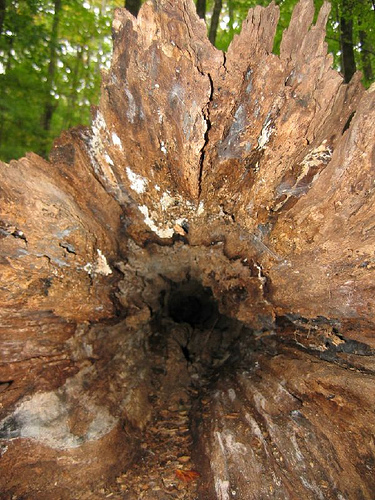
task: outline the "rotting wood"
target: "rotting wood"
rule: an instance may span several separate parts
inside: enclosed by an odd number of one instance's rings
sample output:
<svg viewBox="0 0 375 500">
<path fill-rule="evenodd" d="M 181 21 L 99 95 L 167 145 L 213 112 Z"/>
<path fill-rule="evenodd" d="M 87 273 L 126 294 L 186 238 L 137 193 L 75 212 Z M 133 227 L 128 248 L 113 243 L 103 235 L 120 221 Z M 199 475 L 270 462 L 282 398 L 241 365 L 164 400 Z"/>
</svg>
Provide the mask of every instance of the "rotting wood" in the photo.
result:
<svg viewBox="0 0 375 500">
<path fill-rule="evenodd" d="M 332 67 L 324 39 L 329 6 L 325 2 L 313 26 L 313 0 L 300 0 L 283 38 L 279 57 L 271 53 L 279 13 L 276 5 L 251 9 L 239 35 L 235 37 L 225 55 L 213 47 L 191 0 L 159 0 L 143 4 L 137 19 L 124 9 L 116 10 L 113 23 L 114 52 L 111 69 L 103 75 L 101 100 L 90 128 L 76 128 L 57 138 L 48 163 L 34 154 L 0 167 L 1 330 L 0 334 L 1 464 L 0 488 L 8 497 L 55 498 L 122 498 L 119 489 L 105 490 L 116 475 L 133 478 L 130 466 L 141 457 L 148 438 L 156 441 L 159 427 L 168 429 L 168 409 L 163 410 L 165 394 L 183 394 L 186 408 L 191 408 L 192 449 L 183 448 L 183 457 L 193 456 L 200 498 L 253 498 L 371 498 L 374 487 L 374 338 L 375 308 L 374 157 L 375 89 L 363 90 L 357 73 L 347 85 Z M 168 315 L 168 299 L 177 289 L 201 296 L 193 314 L 214 301 L 210 318 L 181 325 Z M 194 494 L 175 483 L 174 460 L 182 470 L 176 454 L 167 468 L 169 494 L 182 499 Z M 134 488 L 136 498 L 165 498 L 146 484 L 145 490 Z M 185 363 L 189 368 L 179 380 L 176 374 Z M 154 410 L 151 396 L 159 398 Z"/>
</svg>

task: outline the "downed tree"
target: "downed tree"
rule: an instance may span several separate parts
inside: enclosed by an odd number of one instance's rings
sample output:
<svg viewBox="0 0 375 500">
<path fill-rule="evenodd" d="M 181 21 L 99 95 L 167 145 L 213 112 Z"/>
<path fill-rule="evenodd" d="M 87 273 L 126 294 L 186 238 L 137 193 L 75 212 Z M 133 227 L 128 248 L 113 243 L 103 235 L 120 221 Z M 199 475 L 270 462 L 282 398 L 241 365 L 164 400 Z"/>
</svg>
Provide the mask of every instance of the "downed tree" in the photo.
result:
<svg viewBox="0 0 375 500">
<path fill-rule="evenodd" d="M 191 0 L 157 0 L 143 5 L 136 19 L 124 9 L 116 10 L 113 25 L 114 52 L 111 69 L 103 75 L 101 100 L 90 128 L 76 128 L 57 138 L 48 163 L 34 154 L 1 166 L 1 300 L 0 365 L 2 498 L 183 498 L 222 499 L 297 498 L 373 498 L 375 457 L 374 373 L 375 369 L 374 234 L 375 89 L 363 90 L 357 73 L 348 85 L 332 67 L 324 39 L 329 5 L 324 3 L 313 26 L 313 0 L 301 0 L 283 37 L 279 57 L 272 52 L 279 7 L 253 8 L 225 55 L 211 45 Z"/>
</svg>

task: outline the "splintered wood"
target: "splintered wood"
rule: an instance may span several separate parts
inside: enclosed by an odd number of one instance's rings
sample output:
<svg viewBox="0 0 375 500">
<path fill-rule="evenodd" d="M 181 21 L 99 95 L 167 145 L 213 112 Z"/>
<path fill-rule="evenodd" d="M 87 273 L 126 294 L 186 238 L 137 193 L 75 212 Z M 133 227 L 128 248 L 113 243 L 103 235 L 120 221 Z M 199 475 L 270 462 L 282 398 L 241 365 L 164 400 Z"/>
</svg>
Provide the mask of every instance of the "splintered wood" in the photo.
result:
<svg viewBox="0 0 375 500">
<path fill-rule="evenodd" d="M 170 499 L 356 499 L 373 500 L 375 488 L 374 460 L 375 238 L 375 87 L 365 90 L 357 73 L 346 85 L 327 52 L 325 27 L 330 7 L 325 1 L 315 17 L 313 0 L 299 0 L 282 38 L 279 55 L 271 53 L 280 10 L 275 3 L 252 9 L 225 54 L 212 46 L 192 0 L 151 0 L 144 3 L 137 19 L 124 9 L 114 11 L 112 65 L 103 74 L 100 104 L 94 109 L 92 125 L 65 132 L 56 140 L 48 162 L 35 154 L 0 166 L 0 400 L 0 490 L 5 498 L 35 500 Z M 201 329 L 171 320 L 163 335 L 157 331 L 163 313 L 163 300 L 177 283 L 193 280 L 209 289 L 220 319 Z M 150 344 L 156 338 L 164 344 L 159 356 Z"/>
</svg>

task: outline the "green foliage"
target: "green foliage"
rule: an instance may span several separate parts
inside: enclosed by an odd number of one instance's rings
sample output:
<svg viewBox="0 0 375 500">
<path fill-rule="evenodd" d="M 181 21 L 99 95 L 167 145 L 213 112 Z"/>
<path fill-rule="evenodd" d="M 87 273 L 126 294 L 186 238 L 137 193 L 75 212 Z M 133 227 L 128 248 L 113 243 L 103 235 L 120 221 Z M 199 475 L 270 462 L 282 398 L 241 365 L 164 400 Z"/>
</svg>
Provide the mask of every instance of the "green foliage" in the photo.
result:
<svg viewBox="0 0 375 500">
<path fill-rule="evenodd" d="M 50 43 L 54 13 L 54 2 L 50 0 L 7 0 L 3 29 L 0 39 L 0 157 L 6 161 L 18 157 L 31 150 L 46 156 L 54 138 L 63 130 L 77 124 L 88 124 L 90 119 L 90 106 L 98 103 L 100 83 L 100 70 L 109 63 L 111 48 L 111 21 L 114 8 L 123 5 L 119 0 L 63 0 L 58 29 L 57 54 L 57 63 L 52 82 L 52 89 L 48 88 L 48 70 L 50 59 Z M 50 130 L 45 130 L 42 124 L 46 98 L 51 95 L 53 112 Z"/>
<path fill-rule="evenodd" d="M 34 151 L 46 156 L 54 138 L 63 130 L 78 124 L 88 124 L 90 120 L 90 106 L 98 103 L 100 86 L 100 70 L 109 66 L 111 50 L 111 21 L 114 8 L 123 6 L 125 0 L 61 0 L 62 6 L 59 18 L 56 46 L 56 67 L 50 76 L 51 40 L 54 17 L 54 0 L 6 0 L 6 12 L 0 12 L 0 19 L 4 19 L 0 39 L 0 158 L 6 161 L 24 155 L 26 151 Z M 332 6 L 327 32 L 328 49 L 333 54 L 335 68 L 340 69 L 342 62 L 340 32 L 340 20 L 347 15 L 353 22 L 353 37 L 356 67 L 364 72 L 364 83 L 367 87 L 374 79 L 375 67 L 375 15 L 371 0 L 331 0 Z M 224 0 L 215 45 L 225 51 L 234 35 L 240 32 L 242 22 L 246 18 L 248 9 L 258 4 L 266 6 L 271 0 Z M 298 0 L 275 0 L 280 7 L 280 19 L 273 52 L 278 53 L 283 30 L 288 26 L 293 8 Z M 48 99 L 52 104 L 52 117 L 49 130 L 42 124 Z M 214 0 L 206 0 L 206 22 L 209 27 Z M 324 0 L 315 0 L 317 13 Z M 343 2 L 350 3 L 350 9 L 343 9 Z"/>
</svg>

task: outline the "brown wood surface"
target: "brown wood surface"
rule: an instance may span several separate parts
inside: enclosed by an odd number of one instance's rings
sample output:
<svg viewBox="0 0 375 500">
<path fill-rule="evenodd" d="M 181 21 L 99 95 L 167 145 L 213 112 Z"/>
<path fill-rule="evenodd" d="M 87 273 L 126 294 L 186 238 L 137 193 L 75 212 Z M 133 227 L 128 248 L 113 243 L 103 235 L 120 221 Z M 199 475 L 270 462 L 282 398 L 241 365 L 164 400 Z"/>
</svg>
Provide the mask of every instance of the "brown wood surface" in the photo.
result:
<svg viewBox="0 0 375 500">
<path fill-rule="evenodd" d="M 93 113 L 92 127 L 71 129 L 56 140 L 48 162 L 31 153 L 25 158 L 0 165 L 0 484 L 1 498 L 54 499 L 138 498 L 268 499 L 374 499 L 375 486 L 374 403 L 375 253 L 375 98 L 374 85 L 365 92 L 356 73 L 348 84 L 333 68 L 324 38 L 329 5 L 324 3 L 314 25 L 313 0 L 299 0 L 288 29 L 284 32 L 279 57 L 271 52 L 279 14 L 277 5 L 252 8 L 225 55 L 212 46 L 192 0 L 157 0 L 144 3 L 136 19 L 125 9 L 116 9 L 113 22 L 114 49 L 111 68 L 103 73 L 101 101 Z M 197 491 L 170 482 L 167 493 L 142 483 L 133 495 L 125 487 L 136 480 L 124 475 L 122 491 L 106 489 L 112 480 L 142 456 L 142 434 L 155 441 L 160 428 L 152 424 L 155 414 L 167 418 L 161 403 L 178 405 L 178 393 L 191 414 L 194 466 L 199 472 Z M 217 304 L 216 319 L 204 329 L 174 326 L 163 319 L 162 302 L 180 284 L 190 280 L 209 290 Z M 195 370 L 195 380 L 206 380 L 195 393 L 187 389 L 187 360 Z M 159 325 L 166 334 L 165 345 L 151 347 Z M 191 354 L 175 353 L 175 347 L 189 338 Z M 165 450 L 161 452 L 168 475 L 172 469 Z M 146 482 L 148 464 L 139 476 Z M 187 394 L 199 394 L 187 404 Z M 153 458 L 150 469 L 160 467 Z"/>
</svg>

